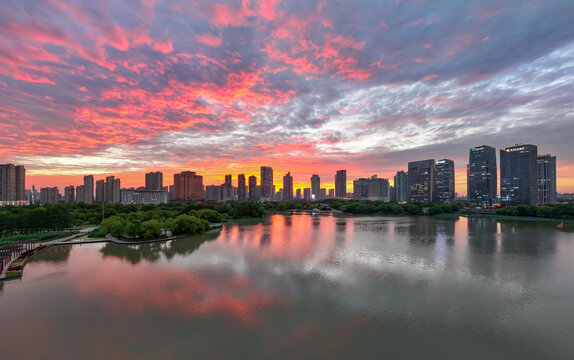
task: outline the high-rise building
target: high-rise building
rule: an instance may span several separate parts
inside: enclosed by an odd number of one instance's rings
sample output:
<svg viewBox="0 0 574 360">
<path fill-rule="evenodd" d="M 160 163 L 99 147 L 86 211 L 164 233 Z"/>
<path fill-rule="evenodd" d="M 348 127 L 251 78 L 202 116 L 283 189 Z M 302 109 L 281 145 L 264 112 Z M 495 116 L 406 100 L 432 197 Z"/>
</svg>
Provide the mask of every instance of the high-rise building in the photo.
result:
<svg viewBox="0 0 574 360">
<path fill-rule="evenodd" d="M 314 200 L 321 200 L 320 193 L 320 178 L 317 174 L 313 174 L 311 177 L 311 199 Z"/>
<path fill-rule="evenodd" d="M 75 198 L 77 203 L 83 202 L 85 199 L 85 190 L 84 185 L 78 185 L 80 186 L 76 186 L 76 196 Z"/>
<path fill-rule="evenodd" d="M 46 188 L 41 188 L 40 191 L 40 204 L 58 203 L 60 200 L 60 196 L 59 189 L 56 187 L 48 187 Z"/>
<path fill-rule="evenodd" d="M 103 180 L 98 180 L 97 182 L 96 180 L 95 193 L 95 201 L 98 202 L 105 202 L 105 181 Z"/>
<path fill-rule="evenodd" d="M 121 182 L 119 178 L 115 179 L 114 178 L 113 186 L 111 202 L 113 203 L 117 203 L 121 202 Z"/>
<path fill-rule="evenodd" d="M 283 199 L 283 190 L 281 187 L 274 195 L 273 200 L 276 201 L 282 201 Z"/>
<path fill-rule="evenodd" d="M 335 197 L 338 198 L 342 198 L 346 197 L 347 193 L 346 192 L 346 170 L 339 170 L 336 172 L 335 179 Z"/>
<path fill-rule="evenodd" d="M 257 186 L 257 177 L 255 176 L 250 176 L 248 179 L 249 196 L 249 200 L 252 201 L 256 201 L 258 198 L 257 194 L 256 196 Z"/>
<path fill-rule="evenodd" d="M 245 175 L 243 174 L 239 174 L 238 177 L 238 186 L 237 190 L 238 198 L 239 201 L 243 201 L 247 200 L 247 191 Z"/>
<path fill-rule="evenodd" d="M 296 198 L 297 200 L 301 200 L 302 199 L 301 190 L 299 187 L 297 190 L 296 188 Z"/>
<path fill-rule="evenodd" d="M 293 199 L 293 178 L 290 173 L 289 171 L 283 178 L 283 183 L 282 200 L 285 201 L 292 201 Z"/>
<path fill-rule="evenodd" d="M 303 191 L 303 197 L 305 201 L 311 201 L 311 189 L 309 188 L 304 188 Z"/>
<path fill-rule="evenodd" d="M 396 192 L 394 186 L 390 186 L 389 189 L 389 198 L 390 202 L 396 202 Z"/>
<path fill-rule="evenodd" d="M 271 167 L 261 166 L 260 170 L 261 182 L 260 184 L 261 186 L 260 196 L 262 200 L 271 200 L 275 192 L 273 188 L 273 170 Z"/>
<path fill-rule="evenodd" d="M 225 179 L 223 183 L 219 186 L 220 190 L 221 201 L 227 201 L 234 200 L 236 195 L 236 190 L 237 189 L 232 186 L 232 174 L 227 174 L 229 175 L 225 175 Z"/>
<path fill-rule="evenodd" d="M 75 201 L 75 187 L 74 185 L 70 185 L 70 186 L 65 187 L 64 196 L 64 202 L 67 203 L 74 203 Z"/>
<path fill-rule="evenodd" d="M 321 188 L 320 191 L 319 199 L 322 200 L 327 199 L 327 189 L 325 188 Z"/>
<path fill-rule="evenodd" d="M 203 199 L 203 180 L 202 176 L 198 175 L 194 172 L 190 171 L 185 171 L 178 174 L 174 174 L 174 193 L 173 200 L 188 200 L 195 201 Z"/>
<path fill-rule="evenodd" d="M 148 190 L 163 190 L 163 173 L 158 171 L 156 172 L 150 172 L 145 174 L 145 189 Z"/>
<path fill-rule="evenodd" d="M 21 165 L 17 165 L 15 166 L 16 176 L 16 200 L 25 200 L 25 167 Z"/>
<path fill-rule="evenodd" d="M 232 174 L 227 174 L 229 175 L 225 175 L 225 180 L 224 185 L 230 187 L 232 186 Z"/>
<path fill-rule="evenodd" d="M 34 185 L 33 184 L 32 189 L 30 189 L 26 190 L 26 202 L 27 200 L 29 204 L 37 204 L 39 201 L 39 194 Z"/>
<path fill-rule="evenodd" d="M 83 177 L 84 183 L 84 195 L 83 202 L 87 204 L 89 204 L 93 203 L 94 199 L 94 180 L 93 175 L 88 175 Z M 119 203 L 119 198 L 118 201 Z"/>
<path fill-rule="evenodd" d="M 225 199 L 223 199 L 222 186 L 214 185 L 209 185 L 205 187 L 205 200 L 210 201 L 217 202 L 221 202 Z"/>
<path fill-rule="evenodd" d="M 434 200 L 432 201 L 443 202 L 447 202 L 451 203 L 455 201 L 455 183 L 454 160 L 444 159 L 442 160 L 438 160 L 435 164 L 435 177 L 434 188 L 433 192 Z"/>
<path fill-rule="evenodd" d="M 488 205 L 492 204 L 497 195 L 497 172 L 496 151 L 494 147 L 483 145 L 477 147 L 471 148 L 469 152 L 469 161 L 467 169 L 467 198 L 471 203 Z"/>
<path fill-rule="evenodd" d="M 135 189 L 131 188 L 132 189 L 122 189 L 120 195 L 122 204 L 160 204 L 168 202 L 168 191 L 164 189 L 156 190 L 148 190 L 144 188 Z"/>
<path fill-rule="evenodd" d="M 433 199 L 433 194 L 435 175 L 435 162 L 433 158 L 428 160 L 416 161 L 408 163 L 408 176 L 409 202 L 431 202 Z"/>
<path fill-rule="evenodd" d="M 394 177 L 394 181 L 395 197 L 396 197 L 395 201 L 400 203 L 407 202 L 409 194 L 408 181 L 408 174 L 402 170 L 397 172 Z"/>
<path fill-rule="evenodd" d="M 260 196 L 262 200 L 271 200 L 276 191 L 273 188 L 273 168 L 266 166 L 261 166 L 261 192 Z"/>
<path fill-rule="evenodd" d="M 235 199 L 235 191 L 236 189 L 232 186 L 230 185 L 230 181 L 228 182 L 226 178 L 226 182 L 220 185 L 220 186 L 222 201 L 229 201 Z"/>
<path fill-rule="evenodd" d="M 546 155 L 541 155 L 537 157 L 538 173 L 538 205 L 556 204 L 556 156 Z"/>
<path fill-rule="evenodd" d="M 368 200 L 384 201 L 387 202 L 389 201 L 389 183 L 388 179 L 377 178 L 375 174 L 368 182 Z"/>
<path fill-rule="evenodd" d="M 4 164 L 0 166 L 0 201 L 11 201 L 26 200 L 25 181 L 25 169 L 23 165 Z"/>
<path fill-rule="evenodd" d="M 16 173 L 14 164 L 4 164 L 0 166 L 0 201 L 16 201 Z"/>
<path fill-rule="evenodd" d="M 328 197 L 331 199 L 335 198 L 335 192 L 334 188 L 330 188 L 328 191 Z"/>
<path fill-rule="evenodd" d="M 501 201 L 508 205 L 516 205 L 521 204 L 536 205 L 538 201 L 538 187 L 537 146 L 529 144 L 525 145 L 517 145 L 500 150 L 500 183 Z"/>
<path fill-rule="evenodd" d="M 353 181 L 353 199 L 360 200 L 368 200 L 369 194 L 369 180 L 371 179 L 364 178 L 360 178 Z"/>
<path fill-rule="evenodd" d="M 105 183 L 105 202 L 112 203 L 119 203 L 121 200 L 120 194 L 121 186 L 120 179 L 117 179 L 113 176 L 107 176 Z"/>
</svg>

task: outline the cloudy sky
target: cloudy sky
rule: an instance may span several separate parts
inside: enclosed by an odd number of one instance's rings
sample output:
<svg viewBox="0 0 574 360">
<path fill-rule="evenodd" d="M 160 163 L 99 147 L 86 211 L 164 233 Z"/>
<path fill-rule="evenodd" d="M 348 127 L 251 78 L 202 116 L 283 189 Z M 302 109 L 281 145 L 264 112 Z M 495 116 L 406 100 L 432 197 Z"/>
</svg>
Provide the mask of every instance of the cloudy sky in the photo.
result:
<svg viewBox="0 0 574 360">
<path fill-rule="evenodd" d="M 308 187 L 311 174 L 320 174 L 324 186 L 331 186 L 337 169 L 347 169 L 348 180 L 373 174 L 391 178 L 397 170 L 406 169 L 409 160 L 453 158 L 457 171 L 457 193 L 466 193 L 465 173 L 469 147 L 485 144 L 501 148 L 522 142 L 538 145 L 540 153 L 550 153 L 558 157 L 558 192 L 574 192 L 574 2 L 569 0 L 491 1 L 438 0 L 346 1 L 276 0 L 209 1 L 111 0 L 3 0 L 0 17 L 0 162 L 23 164 L 27 170 L 27 186 L 62 186 L 81 183 L 83 174 L 94 174 L 97 180 L 111 173 L 121 178 L 123 186 L 140 186 L 145 171 L 160 170 L 166 174 L 165 183 L 172 184 L 172 173 L 190 169 L 204 175 L 204 184 L 220 184 L 226 173 L 258 174 L 261 164 L 274 167 L 276 184 L 288 170 L 294 175 L 296 187 Z"/>
</svg>

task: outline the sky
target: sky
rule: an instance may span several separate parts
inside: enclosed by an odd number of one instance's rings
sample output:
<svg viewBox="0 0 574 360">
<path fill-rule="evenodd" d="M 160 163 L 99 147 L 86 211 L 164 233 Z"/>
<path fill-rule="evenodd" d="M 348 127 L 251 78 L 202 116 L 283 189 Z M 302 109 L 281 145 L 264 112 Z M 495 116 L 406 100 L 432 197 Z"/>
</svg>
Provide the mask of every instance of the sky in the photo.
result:
<svg viewBox="0 0 574 360">
<path fill-rule="evenodd" d="M 297 187 L 309 187 L 311 174 L 319 174 L 323 187 L 333 187 L 336 170 L 347 169 L 348 191 L 352 191 L 352 179 L 374 175 L 391 179 L 398 170 L 407 170 L 408 161 L 449 158 L 455 160 L 457 193 L 466 194 L 466 167 L 470 147 L 486 144 L 501 149 L 519 143 L 537 145 L 539 153 L 557 155 L 558 192 L 574 192 L 574 2 L 569 0 L 467 1 L 463 0 L 319 1 L 304 0 L 180 1 L 140 0 L 3 0 L 0 17 L 0 162 L 26 165 L 28 187 L 80 185 L 84 174 L 93 174 L 97 180 L 111 174 L 122 179 L 122 187 L 143 185 L 145 171 L 163 171 L 165 184 L 172 184 L 174 173 L 190 169 L 204 176 L 204 185 L 223 183 L 225 174 L 258 175 L 260 165 L 271 166 L 279 189 L 284 174 L 290 171 Z"/>
</svg>

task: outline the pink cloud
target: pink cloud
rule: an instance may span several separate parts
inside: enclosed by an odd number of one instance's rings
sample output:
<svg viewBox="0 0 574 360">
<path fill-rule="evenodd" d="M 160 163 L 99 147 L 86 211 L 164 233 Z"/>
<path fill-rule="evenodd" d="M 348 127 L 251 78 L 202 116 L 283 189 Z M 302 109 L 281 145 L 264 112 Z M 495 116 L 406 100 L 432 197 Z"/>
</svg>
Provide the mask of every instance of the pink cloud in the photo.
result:
<svg viewBox="0 0 574 360">
<path fill-rule="evenodd" d="M 199 42 L 205 44 L 212 47 L 216 47 L 220 46 L 222 39 L 219 37 L 206 33 L 207 34 L 198 35 L 194 38 Z"/>
</svg>

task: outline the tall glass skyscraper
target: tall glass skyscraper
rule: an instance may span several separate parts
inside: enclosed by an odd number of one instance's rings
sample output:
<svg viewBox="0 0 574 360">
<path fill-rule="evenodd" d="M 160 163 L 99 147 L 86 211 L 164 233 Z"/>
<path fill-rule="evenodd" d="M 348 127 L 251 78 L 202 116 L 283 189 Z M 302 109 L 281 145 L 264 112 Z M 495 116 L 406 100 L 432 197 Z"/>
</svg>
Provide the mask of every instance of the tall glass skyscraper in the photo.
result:
<svg viewBox="0 0 574 360">
<path fill-rule="evenodd" d="M 444 159 L 436 162 L 435 167 L 436 167 L 434 187 L 433 193 L 434 201 L 441 202 L 454 202 L 455 198 L 455 183 L 454 160 Z"/>
<path fill-rule="evenodd" d="M 400 203 L 403 202 L 407 202 L 409 194 L 408 189 L 408 174 L 402 170 L 398 171 L 394 177 L 394 190 L 396 194 L 396 201 Z"/>
<path fill-rule="evenodd" d="M 467 172 L 467 195 L 470 202 L 477 204 L 491 205 L 497 194 L 497 174 L 496 151 L 494 147 L 484 145 L 473 148 L 469 150 L 469 162 Z"/>
<path fill-rule="evenodd" d="M 519 145 L 508 147 L 504 150 L 500 150 L 500 171 L 501 201 L 508 205 L 516 205 L 521 204 L 536 205 L 538 201 L 538 187 L 537 146 L 528 144 L 529 145 Z"/>
<path fill-rule="evenodd" d="M 428 160 L 417 161 L 408 163 L 408 181 L 409 195 L 408 202 L 431 202 L 433 199 L 433 195 L 435 176 L 435 162 L 433 158 Z"/>
<path fill-rule="evenodd" d="M 549 155 L 541 155 L 537 157 L 538 173 L 538 205 L 556 204 L 556 157 Z"/>
<path fill-rule="evenodd" d="M 320 178 L 317 174 L 313 174 L 311 177 L 311 199 L 314 200 L 320 200 Z"/>
</svg>

